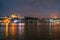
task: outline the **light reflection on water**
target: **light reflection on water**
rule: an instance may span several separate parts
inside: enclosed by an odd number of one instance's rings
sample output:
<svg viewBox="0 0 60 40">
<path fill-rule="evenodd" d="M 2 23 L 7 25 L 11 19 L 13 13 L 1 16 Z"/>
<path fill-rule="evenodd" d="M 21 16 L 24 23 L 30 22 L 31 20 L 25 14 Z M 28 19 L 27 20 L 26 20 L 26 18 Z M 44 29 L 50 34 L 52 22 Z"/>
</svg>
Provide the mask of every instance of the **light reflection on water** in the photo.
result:
<svg viewBox="0 0 60 40">
<path fill-rule="evenodd" d="M 24 36 L 24 27 L 26 26 L 22 25 L 20 25 L 13 23 L 15 24 L 4 25 L 0 25 L 0 39 L 2 40 L 6 40 L 4 39 L 9 40 L 18 40 L 16 39 L 21 40 L 22 40 L 23 35 L 22 37 L 23 34 Z"/>
<path fill-rule="evenodd" d="M 29 25 L 28 27 L 24 27 L 27 25 L 23 24 L 25 25 L 21 24 L 20 25 L 14 24 L 9 24 L 8 26 L 4 25 L 0 25 L 0 40 L 6 40 L 4 39 L 9 40 L 29 40 L 28 38 L 32 39 L 30 40 L 35 40 L 36 39 L 37 40 L 45 40 L 46 39 L 47 40 L 51 39 L 49 40 L 59 40 L 60 36 L 60 25 L 58 24 L 52 25 L 52 23 L 41 23 L 40 26 L 36 26 L 36 27 L 35 29 L 35 25 Z M 34 38 L 35 38 L 35 39 L 34 39 Z M 44 39 L 43 39 L 43 38 L 44 38 Z"/>
</svg>

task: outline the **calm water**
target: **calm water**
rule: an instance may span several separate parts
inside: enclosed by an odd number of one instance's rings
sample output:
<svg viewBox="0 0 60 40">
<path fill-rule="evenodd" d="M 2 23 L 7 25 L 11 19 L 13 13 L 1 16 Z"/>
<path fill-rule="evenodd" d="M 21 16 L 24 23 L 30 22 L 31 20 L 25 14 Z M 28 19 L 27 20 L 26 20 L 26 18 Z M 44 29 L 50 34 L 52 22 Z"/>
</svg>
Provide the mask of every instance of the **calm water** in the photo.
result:
<svg viewBox="0 0 60 40">
<path fill-rule="evenodd" d="M 34 25 L 32 24 L 28 25 L 22 24 L 24 25 L 20 24 L 21 25 L 16 24 L 2 25 L 0 23 L 0 40 L 60 40 L 60 25 L 59 24 L 45 23 L 40 23 L 40 25 Z"/>
</svg>

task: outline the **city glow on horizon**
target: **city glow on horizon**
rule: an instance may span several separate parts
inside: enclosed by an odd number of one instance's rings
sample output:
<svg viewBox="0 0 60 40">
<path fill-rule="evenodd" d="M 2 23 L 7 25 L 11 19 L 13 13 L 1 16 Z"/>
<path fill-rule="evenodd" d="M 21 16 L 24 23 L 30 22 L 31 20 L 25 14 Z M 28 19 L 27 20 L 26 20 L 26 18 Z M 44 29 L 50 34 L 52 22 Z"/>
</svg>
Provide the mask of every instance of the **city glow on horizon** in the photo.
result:
<svg viewBox="0 0 60 40">
<path fill-rule="evenodd" d="M 53 11 L 50 15 L 51 18 L 56 18 L 54 19 L 59 18 L 58 14 L 54 12 Z"/>
<path fill-rule="evenodd" d="M 53 15 L 52 19 L 53 18 L 55 18 L 55 19 L 59 17 Z"/>
</svg>

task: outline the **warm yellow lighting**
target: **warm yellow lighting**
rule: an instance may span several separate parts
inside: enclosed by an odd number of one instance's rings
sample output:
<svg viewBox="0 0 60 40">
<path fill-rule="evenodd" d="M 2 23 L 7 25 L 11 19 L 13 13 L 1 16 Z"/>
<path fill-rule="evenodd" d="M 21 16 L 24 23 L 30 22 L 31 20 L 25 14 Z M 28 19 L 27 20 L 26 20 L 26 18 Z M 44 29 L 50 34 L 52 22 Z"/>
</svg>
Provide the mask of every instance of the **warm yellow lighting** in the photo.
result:
<svg viewBox="0 0 60 40">
<path fill-rule="evenodd" d="M 10 23 L 10 19 L 4 19 L 3 22 L 6 23 Z"/>
<path fill-rule="evenodd" d="M 54 19 L 58 18 L 58 14 L 55 12 L 54 12 L 50 14 L 50 18 L 56 18 Z"/>
<path fill-rule="evenodd" d="M 6 37 L 8 37 L 8 23 L 6 23 Z"/>
<path fill-rule="evenodd" d="M 54 19 L 55 17 L 55 19 L 59 17 L 55 16 L 53 16 Z"/>
<path fill-rule="evenodd" d="M 15 13 L 11 15 L 12 18 L 16 18 L 17 16 Z"/>
<path fill-rule="evenodd" d="M 5 23 L 6 27 L 6 38 L 8 35 L 8 26 L 11 20 L 9 19 L 4 19 L 3 22 Z"/>
<path fill-rule="evenodd" d="M 60 22 L 55 22 L 58 24 L 60 24 Z"/>
<path fill-rule="evenodd" d="M 55 25 L 60 24 L 60 22 L 56 20 L 54 20 L 53 23 Z"/>
<path fill-rule="evenodd" d="M 16 35 L 17 31 L 17 27 L 18 25 L 16 23 L 12 23 L 10 28 L 11 34 L 12 36 Z"/>
<path fill-rule="evenodd" d="M 13 18 L 17 17 L 15 15 L 11 15 L 12 19 Z"/>
</svg>

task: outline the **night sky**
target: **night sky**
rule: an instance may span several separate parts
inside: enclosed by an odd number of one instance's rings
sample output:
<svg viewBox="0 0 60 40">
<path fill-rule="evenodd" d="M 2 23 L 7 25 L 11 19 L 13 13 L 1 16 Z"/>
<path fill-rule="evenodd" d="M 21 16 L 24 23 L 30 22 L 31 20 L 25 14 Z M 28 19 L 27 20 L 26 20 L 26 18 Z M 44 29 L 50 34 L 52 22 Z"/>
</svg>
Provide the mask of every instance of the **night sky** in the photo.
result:
<svg viewBox="0 0 60 40">
<path fill-rule="evenodd" d="M 28 16 L 37 17 L 41 18 L 39 17 L 50 17 L 55 16 L 60 17 L 60 0 L 0 0 L 0 16 L 6 16 L 11 14 L 15 12 L 18 14 L 20 14 L 24 16 Z"/>
</svg>

